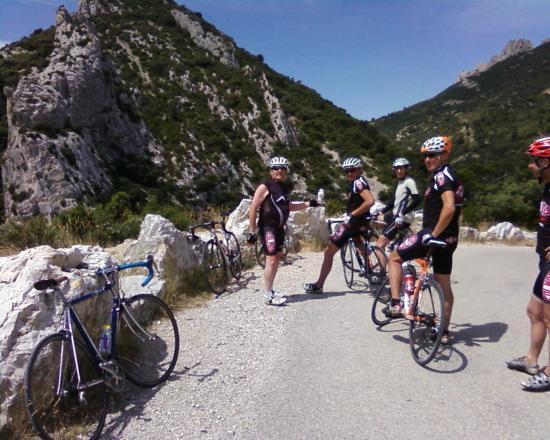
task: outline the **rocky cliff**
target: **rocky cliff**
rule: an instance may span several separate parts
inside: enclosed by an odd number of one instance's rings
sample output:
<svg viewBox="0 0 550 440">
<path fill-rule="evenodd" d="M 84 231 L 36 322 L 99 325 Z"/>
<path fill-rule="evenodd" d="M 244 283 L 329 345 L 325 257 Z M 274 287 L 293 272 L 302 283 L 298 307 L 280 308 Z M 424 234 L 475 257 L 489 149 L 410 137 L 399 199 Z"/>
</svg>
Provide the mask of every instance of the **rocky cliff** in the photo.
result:
<svg viewBox="0 0 550 440">
<path fill-rule="evenodd" d="M 228 203 L 250 193 L 265 173 L 265 161 L 275 153 L 290 157 L 297 192 L 316 192 L 319 186 L 325 186 L 329 195 L 341 193 L 346 184 L 334 166 L 343 154 L 360 154 L 367 160 L 374 155 L 389 155 L 376 131 L 337 108 L 310 89 L 271 70 L 260 56 L 254 56 L 236 46 L 233 40 L 203 20 L 201 16 L 170 0 L 81 0 L 78 11 L 71 15 L 63 6 L 58 9 L 52 52 L 29 67 L 29 53 L 23 44 L 14 43 L 0 51 L 0 85 L 5 84 L 7 141 L 2 169 L 5 210 L 7 217 L 51 216 L 79 203 L 92 204 L 118 191 L 127 191 L 141 204 L 152 195 L 171 204 Z M 13 65 L 25 74 L 13 74 Z M 12 69 L 9 77 L 4 66 Z M 373 165 L 368 171 L 376 173 Z"/>
</svg>

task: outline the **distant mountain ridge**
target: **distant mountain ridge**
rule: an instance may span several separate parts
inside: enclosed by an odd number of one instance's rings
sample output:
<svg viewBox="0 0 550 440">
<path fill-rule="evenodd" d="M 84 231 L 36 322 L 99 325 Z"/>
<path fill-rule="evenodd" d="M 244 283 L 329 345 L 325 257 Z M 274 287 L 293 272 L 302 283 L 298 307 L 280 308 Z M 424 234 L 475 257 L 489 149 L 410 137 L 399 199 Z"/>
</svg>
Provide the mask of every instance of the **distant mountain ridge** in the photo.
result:
<svg viewBox="0 0 550 440">
<path fill-rule="evenodd" d="M 473 72 L 463 81 L 459 81 L 432 98 L 376 120 L 373 124 L 399 149 L 404 149 L 412 157 L 418 159 L 418 150 L 423 141 L 432 136 L 443 134 L 451 135 L 454 141 L 453 161 L 465 181 L 468 199 L 465 211 L 465 219 L 474 223 L 483 220 L 510 220 L 523 224 L 532 225 L 539 195 L 539 189 L 527 170 L 526 148 L 533 139 L 545 135 L 550 135 L 550 42 L 546 41 L 534 49 L 529 43 L 521 39 L 519 43 L 509 43 L 502 56 L 494 58 L 491 65 Z M 425 168 L 418 162 L 420 172 Z"/>
<path fill-rule="evenodd" d="M 132 207 L 138 209 L 151 199 L 158 200 L 161 204 L 203 206 L 207 204 L 232 205 L 250 192 L 266 174 L 266 162 L 272 154 L 284 154 L 290 159 L 295 191 L 303 195 L 316 193 L 319 187 L 325 188 L 329 197 L 337 197 L 344 192 L 346 182 L 339 170 L 338 161 L 350 154 L 362 155 L 371 182 L 376 186 L 377 164 L 391 161 L 392 152 L 385 147 L 385 141 L 369 123 L 355 119 L 305 86 L 270 69 L 261 55 L 255 56 L 236 46 L 233 40 L 202 19 L 201 15 L 169 0 L 81 0 L 77 12 L 71 15 L 63 6 L 58 9 L 55 28 L 35 31 L 32 35 L 0 50 L 0 87 L 4 92 L 0 104 L 0 150 L 3 154 L 2 175 L 4 210 L 7 217 L 53 216 L 80 203 L 93 204 L 121 191 L 130 196 Z"/>
</svg>

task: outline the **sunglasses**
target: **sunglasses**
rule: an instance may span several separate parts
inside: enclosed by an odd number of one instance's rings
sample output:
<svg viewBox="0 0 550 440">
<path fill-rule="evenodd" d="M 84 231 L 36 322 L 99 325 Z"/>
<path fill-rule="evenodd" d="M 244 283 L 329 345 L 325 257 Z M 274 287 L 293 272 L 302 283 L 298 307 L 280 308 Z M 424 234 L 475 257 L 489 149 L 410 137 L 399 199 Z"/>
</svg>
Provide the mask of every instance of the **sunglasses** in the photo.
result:
<svg viewBox="0 0 550 440">
<path fill-rule="evenodd" d="M 287 171 L 287 168 L 283 166 L 274 166 L 276 167 L 271 167 L 271 170 L 277 171 L 278 170 L 283 170 Z"/>
<path fill-rule="evenodd" d="M 429 154 L 424 154 L 424 159 L 428 158 L 432 158 L 440 156 L 440 153 L 427 153 Z"/>
<path fill-rule="evenodd" d="M 343 171 L 347 174 L 351 174 L 355 172 L 356 170 L 357 172 L 357 168 L 348 168 Z"/>
</svg>

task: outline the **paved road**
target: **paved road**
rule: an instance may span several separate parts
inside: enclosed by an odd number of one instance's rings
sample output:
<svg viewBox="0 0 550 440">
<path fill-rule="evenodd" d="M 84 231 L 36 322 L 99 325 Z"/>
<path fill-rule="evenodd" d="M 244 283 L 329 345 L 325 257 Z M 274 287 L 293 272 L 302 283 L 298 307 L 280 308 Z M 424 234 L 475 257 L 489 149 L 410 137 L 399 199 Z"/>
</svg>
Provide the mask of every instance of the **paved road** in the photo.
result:
<svg viewBox="0 0 550 440">
<path fill-rule="evenodd" d="M 532 249 L 520 247 L 497 247 L 461 246 L 456 254 L 453 284 L 456 300 L 451 329 L 455 342 L 425 369 L 416 365 L 410 356 L 406 325 L 397 322 L 378 331 L 369 319 L 371 298 L 349 292 L 342 294 L 342 282 L 340 276 L 331 277 L 323 300 L 309 301 L 302 320 L 291 323 L 287 334 L 288 362 L 281 365 L 280 374 L 267 386 L 266 405 L 259 408 L 257 438 L 330 439 L 464 439 L 550 439 L 550 394 L 536 395 L 521 391 L 519 385 L 524 375 L 504 369 L 504 361 L 512 356 L 522 355 L 528 344 L 528 325 L 524 310 L 536 271 L 536 259 Z M 277 419 L 268 415 L 277 414 Z"/>
<path fill-rule="evenodd" d="M 451 327 L 455 342 L 425 369 L 414 363 L 409 352 L 406 326 L 398 321 L 378 330 L 370 320 L 371 296 L 347 290 L 339 264 L 335 266 L 322 295 L 303 295 L 301 283 L 314 280 L 322 257 L 322 253 L 306 253 L 294 258 L 294 263 L 281 268 L 278 283 L 294 294 L 285 308 L 263 306 L 260 299 L 261 277 L 258 271 L 247 275 L 239 289 L 205 307 L 179 313 L 185 341 L 175 379 L 157 391 L 133 394 L 128 400 L 137 399 L 140 404 L 121 413 L 108 430 L 111 438 L 154 438 L 307 439 L 550 439 L 550 393 L 533 394 L 522 391 L 519 382 L 527 376 L 505 369 L 504 360 L 523 354 L 528 345 L 528 323 L 524 311 L 536 272 L 536 257 L 532 248 L 496 246 L 461 245 L 456 253 L 453 279 L 456 302 Z M 546 347 L 541 361 L 546 362 Z"/>
</svg>

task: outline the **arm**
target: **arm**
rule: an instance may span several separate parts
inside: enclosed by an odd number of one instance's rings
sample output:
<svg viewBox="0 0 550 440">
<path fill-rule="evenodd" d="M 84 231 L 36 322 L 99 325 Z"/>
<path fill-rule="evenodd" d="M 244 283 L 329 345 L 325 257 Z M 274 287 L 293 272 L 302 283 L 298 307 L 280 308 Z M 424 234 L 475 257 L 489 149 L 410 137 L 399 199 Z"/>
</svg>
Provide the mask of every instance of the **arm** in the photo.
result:
<svg viewBox="0 0 550 440">
<path fill-rule="evenodd" d="M 263 202 L 269 193 L 267 186 L 262 183 L 256 190 L 251 204 L 249 208 L 248 214 L 249 222 L 249 233 L 256 233 L 256 222 L 257 212 L 260 206 Z"/>
<path fill-rule="evenodd" d="M 365 189 L 359 193 L 359 194 L 363 201 L 359 207 L 354 210 L 350 212 L 350 216 L 355 217 L 353 216 L 358 216 L 368 212 L 370 209 L 370 207 L 374 205 L 374 198 L 371 193 L 369 189 Z"/>
<path fill-rule="evenodd" d="M 421 196 L 418 194 L 411 194 L 410 196 L 412 200 L 411 199 L 411 203 L 404 209 L 403 208 L 402 214 L 404 215 L 412 211 L 413 210 L 420 204 L 421 200 Z"/>
<path fill-rule="evenodd" d="M 308 208 L 309 207 L 313 207 L 318 206 L 318 203 L 315 203 L 316 199 L 313 199 L 309 201 L 295 202 L 290 202 L 289 206 L 289 210 L 292 211 L 296 211 Z"/>
<path fill-rule="evenodd" d="M 433 237 L 438 237 L 445 229 L 449 224 L 454 216 L 455 210 L 455 200 L 454 191 L 449 190 L 442 193 L 441 196 L 443 202 L 443 206 L 437 223 L 432 233 Z"/>
</svg>

